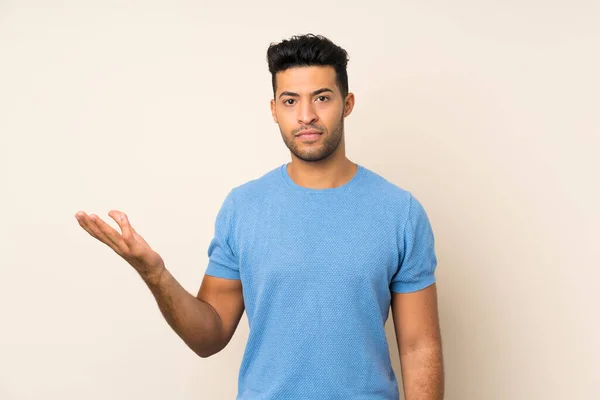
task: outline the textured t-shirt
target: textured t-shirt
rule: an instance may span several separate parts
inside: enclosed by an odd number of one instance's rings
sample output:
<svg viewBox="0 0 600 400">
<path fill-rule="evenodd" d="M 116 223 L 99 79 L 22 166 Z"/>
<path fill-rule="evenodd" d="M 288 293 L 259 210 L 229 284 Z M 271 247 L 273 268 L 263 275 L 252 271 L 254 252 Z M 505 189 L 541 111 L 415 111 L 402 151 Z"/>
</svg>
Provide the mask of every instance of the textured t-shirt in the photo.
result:
<svg viewBox="0 0 600 400">
<path fill-rule="evenodd" d="M 233 188 L 226 196 L 216 218 L 214 236 L 208 248 L 209 259 L 206 274 L 227 279 L 241 279 L 245 308 L 249 325 L 249 335 L 239 372 L 237 400 L 397 400 L 399 396 L 398 383 L 392 367 L 384 326 L 390 309 L 391 291 L 403 293 L 417 291 L 434 283 L 437 261 L 434 249 L 434 236 L 425 210 L 413 195 L 360 164 L 353 178 L 337 188 L 311 189 L 296 184 L 287 173 L 286 163 L 257 178 Z"/>
</svg>

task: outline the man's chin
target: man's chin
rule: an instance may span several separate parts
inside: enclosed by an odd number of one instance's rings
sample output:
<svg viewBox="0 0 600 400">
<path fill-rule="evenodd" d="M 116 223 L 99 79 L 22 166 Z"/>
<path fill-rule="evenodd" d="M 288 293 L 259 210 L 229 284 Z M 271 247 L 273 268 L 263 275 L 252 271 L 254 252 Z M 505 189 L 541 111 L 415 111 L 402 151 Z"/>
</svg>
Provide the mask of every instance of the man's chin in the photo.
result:
<svg viewBox="0 0 600 400">
<path fill-rule="evenodd" d="M 315 153 L 297 152 L 292 152 L 297 158 L 303 161 L 308 162 L 317 162 L 325 160 L 330 157 L 332 153 L 327 154 L 322 152 Z"/>
</svg>

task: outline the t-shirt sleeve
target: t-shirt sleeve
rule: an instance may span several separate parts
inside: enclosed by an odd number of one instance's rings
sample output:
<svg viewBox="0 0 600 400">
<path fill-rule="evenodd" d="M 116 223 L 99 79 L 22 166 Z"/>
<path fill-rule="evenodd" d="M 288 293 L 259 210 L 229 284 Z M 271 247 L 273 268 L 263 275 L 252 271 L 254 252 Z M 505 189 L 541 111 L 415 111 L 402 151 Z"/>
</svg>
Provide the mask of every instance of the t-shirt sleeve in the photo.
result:
<svg viewBox="0 0 600 400">
<path fill-rule="evenodd" d="M 230 191 L 223 202 L 215 221 L 214 232 L 214 236 L 209 244 L 208 251 L 209 262 L 205 272 L 208 275 L 230 279 L 240 279 L 238 259 L 235 249 L 234 238 L 234 218 L 235 214 L 232 191 Z"/>
<path fill-rule="evenodd" d="M 404 226 L 403 234 L 399 236 L 399 262 L 398 269 L 392 278 L 390 286 L 390 291 L 401 293 L 405 293 L 414 292 L 425 288 L 436 282 L 435 271 L 437 264 L 433 231 L 426 213 L 421 203 L 411 194 L 409 199 L 408 216 Z"/>
</svg>

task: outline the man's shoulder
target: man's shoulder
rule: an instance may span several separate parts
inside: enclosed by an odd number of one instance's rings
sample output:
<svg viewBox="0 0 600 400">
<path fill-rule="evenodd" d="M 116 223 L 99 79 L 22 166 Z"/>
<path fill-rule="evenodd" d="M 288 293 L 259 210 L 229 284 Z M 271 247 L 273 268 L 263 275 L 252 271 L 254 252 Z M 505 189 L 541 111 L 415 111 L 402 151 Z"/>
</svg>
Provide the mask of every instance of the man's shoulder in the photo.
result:
<svg viewBox="0 0 600 400">
<path fill-rule="evenodd" d="M 382 199 L 387 199 L 387 200 L 404 202 L 408 200 L 412 195 L 410 191 L 396 183 L 390 179 L 366 167 L 362 166 L 365 171 L 365 182 L 363 182 L 367 189 L 372 195 Z"/>
<path fill-rule="evenodd" d="M 282 175 L 282 169 L 286 164 L 281 164 L 254 178 L 234 186 L 231 190 L 230 195 L 233 199 L 239 199 L 235 202 L 242 204 L 258 200 L 265 196 L 272 198 L 284 187 L 285 182 Z M 392 205 L 406 204 L 413 195 L 409 190 L 396 183 L 391 179 L 361 164 L 359 165 L 363 170 L 363 175 L 359 183 L 363 193 L 379 201 L 388 202 Z"/>
<path fill-rule="evenodd" d="M 234 186 L 231 190 L 231 195 L 235 198 L 249 199 L 259 197 L 257 196 L 265 195 L 272 191 L 280 182 L 277 181 L 282 166 L 280 165 L 256 177 Z"/>
</svg>

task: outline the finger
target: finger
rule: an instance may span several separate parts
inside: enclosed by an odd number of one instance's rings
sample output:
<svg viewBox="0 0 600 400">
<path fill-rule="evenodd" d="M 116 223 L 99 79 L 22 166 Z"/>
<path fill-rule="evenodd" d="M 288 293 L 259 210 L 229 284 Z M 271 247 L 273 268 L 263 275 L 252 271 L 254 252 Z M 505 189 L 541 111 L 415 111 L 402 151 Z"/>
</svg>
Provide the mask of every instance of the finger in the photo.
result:
<svg viewBox="0 0 600 400">
<path fill-rule="evenodd" d="M 128 219 L 126 215 L 127 214 L 122 213 L 121 216 L 121 226 L 123 233 L 123 238 L 129 241 L 133 239 L 133 232 L 135 232 Z"/>
<path fill-rule="evenodd" d="M 104 235 L 101 230 L 97 227 L 92 220 L 98 217 L 93 214 L 89 215 L 89 216 L 84 213 L 80 212 L 77 218 L 80 224 L 91 236 L 104 243 L 111 248 L 115 252 L 119 253 L 119 248 Z"/>
<path fill-rule="evenodd" d="M 80 226 L 93 237 L 99 240 L 101 240 L 100 239 L 94 231 L 89 225 L 89 224 L 88 220 L 89 216 L 83 212 L 79 211 L 75 216 Z"/>
<path fill-rule="evenodd" d="M 132 231 L 133 229 L 130 224 L 125 213 L 115 210 L 111 210 L 108 215 L 115 220 L 121 229 L 122 233 L 122 237 L 126 244 L 130 242 L 132 238 Z"/>
<path fill-rule="evenodd" d="M 93 214 L 89 216 L 92 222 L 104 237 L 113 244 L 118 249 L 117 253 L 121 254 L 123 252 L 127 251 L 127 246 L 125 245 L 119 232 L 118 232 L 99 217 Z"/>
</svg>

